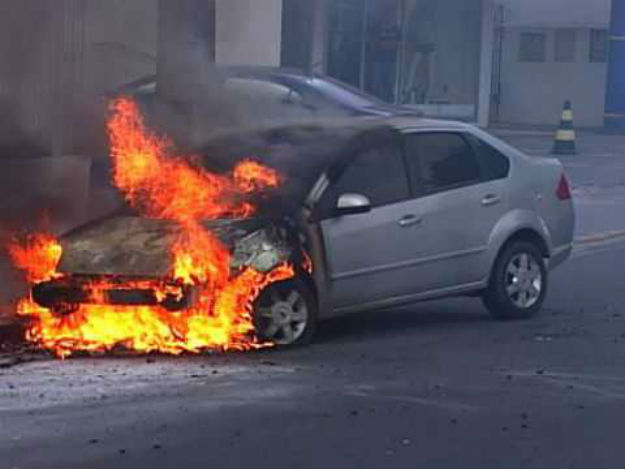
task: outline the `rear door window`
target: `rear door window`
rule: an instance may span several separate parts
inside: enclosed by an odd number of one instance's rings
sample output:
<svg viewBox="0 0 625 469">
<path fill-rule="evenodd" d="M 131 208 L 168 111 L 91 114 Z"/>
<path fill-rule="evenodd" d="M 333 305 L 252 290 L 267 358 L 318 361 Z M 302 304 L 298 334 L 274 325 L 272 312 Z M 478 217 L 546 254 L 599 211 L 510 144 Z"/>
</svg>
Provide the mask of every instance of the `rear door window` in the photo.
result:
<svg viewBox="0 0 625 469">
<path fill-rule="evenodd" d="M 415 187 L 420 187 L 424 193 L 434 193 L 480 182 L 480 167 L 477 159 L 473 151 L 461 134 L 453 132 L 422 132 L 405 135 L 405 151 L 411 177 L 415 183 Z"/>
</svg>

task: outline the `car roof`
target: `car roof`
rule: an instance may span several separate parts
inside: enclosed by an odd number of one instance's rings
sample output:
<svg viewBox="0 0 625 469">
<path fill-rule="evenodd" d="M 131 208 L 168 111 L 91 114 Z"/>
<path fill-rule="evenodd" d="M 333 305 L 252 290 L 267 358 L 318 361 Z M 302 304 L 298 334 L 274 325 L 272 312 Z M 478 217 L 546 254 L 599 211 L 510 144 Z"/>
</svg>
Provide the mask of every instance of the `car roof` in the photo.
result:
<svg viewBox="0 0 625 469">
<path fill-rule="evenodd" d="M 233 129 L 218 130 L 208 137 L 230 134 L 234 135 L 240 133 L 264 131 L 281 128 L 286 129 L 290 128 L 313 127 L 329 132 L 343 132 L 352 134 L 361 131 L 371 130 L 377 128 L 392 128 L 399 131 L 414 130 L 441 130 L 458 131 L 470 129 L 473 125 L 461 121 L 426 118 L 415 116 L 357 116 L 355 117 L 321 117 L 295 121 L 291 123 L 287 122 L 282 122 L 263 125 L 254 125 L 247 127 L 240 127 Z"/>
<path fill-rule="evenodd" d="M 400 131 L 419 130 L 424 130 L 459 131 L 471 129 L 473 125 L 460 121 L 425 118 L 412 116 L 397 116 L 386 118 L 387 124 Z"/>
<path fill-rule="evenodd" d="M 234 128 L 219 129 L 206 135 L 206 139 L 200 148 L 212 142 L 235 141 L 246 141 L 253 140 L 261 136 L 264 142 L 269 134 L 275 136 L 277 141 L 294 137 L 301 144 L 317 144 L 319 140 L 346 141 L 368 132 L 395 130 L 401 132 L 414 130 L 457 131 L 469 130 L 473 125 L 458 121 L 433 119 L 410 116 L 363 116 L 361 117 L 344 117 L 330 118 L 326 117 L 290 122 L 273 123 L 262 125 L 238 126 Z M 328 152 L 333 151 L 329 147 Z"/>
</svg>

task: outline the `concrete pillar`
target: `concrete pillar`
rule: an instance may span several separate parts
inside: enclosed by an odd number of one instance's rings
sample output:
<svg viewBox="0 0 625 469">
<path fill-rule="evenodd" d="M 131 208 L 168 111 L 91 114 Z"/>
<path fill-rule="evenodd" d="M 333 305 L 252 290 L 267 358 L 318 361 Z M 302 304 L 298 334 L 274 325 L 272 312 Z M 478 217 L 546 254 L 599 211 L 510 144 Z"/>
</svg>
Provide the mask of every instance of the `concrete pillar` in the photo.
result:
<svg viewBox="0 0 625 469">
<path fill-rule="evenodd" d="M 23 152 L 30 156 L 51 153 L 57 156 L 73 150 L 77 96 L 82 87 L 84 19 L 84 2 L 80 0 L 59 0 L 52 2 L 40 0 L 2 2 L 0 9 L 0 112 L 0 144 L 16 146 L 19 153 Z"/>
<path fill-rule="evenodd" d="M 281 66 L 295 68 L 310 72 L 325 73 L 326 33 L 326 24 L 328 0 L 283 0 L 282 15 Z"/>
<path fill-rule="evenodd" d="M 215 62 L 219 65 L 259 65 L 278 66 L 280 62 L 281 36 L 282 26 L 282 0 L 216 0 L 216 33 Z"/>
<path fill-rule="evenodd" d="M 328 0 L 314 0 L 312 20 L 311 62 L 310 67 L 311 71 L 318 73 L 325 73 L 326 67 L 326 48 L 328 8 Z"/>
<path fill-rule="evenodd" d="M 494 0 L 482 0 L 481 5 L 482 11 L 481 28 L 479 74 L 477 104 L 477 124 L 481 127 L 485 127 L 489 125 L 490 107 L 490 102 L 492 75 L 494 34 L 495 8 Z"/>
<path fill-rule="evenodd" d="M 83 0 L 65 0 L 56 5 L 61 9 L 61 15 L 58 21 L 57 49 L 55 82 L 55 122 L 58 127 L 53 137 L 52 152 L 54 156 L 59 156 L 65 152 L 72 152 L 76 141 L 74 126 L 79 120 L 78 100 L 82 87 L 85 5 Z"/>
<path fill-rule="evenodd" d="M 210 69 L 215 60 L 215 0 L 159 0 L 157 47 L 157 84 L 159 92 L 162 96 L 186 100 L 193 99 L 198 93 L 198 88 L 205 82 Z"/>
<path fill-rule="evenodd" d="M 608 69 L 605 102 L 604 124 L 607 129 L 621 132 L 625 131 L 625 0 L 612 0 L 610 30 L 609 32 Z"/>
<path fill-rule="evenodd" d="M 152 111 L 150 124 L 171 137 L 179 147 L 196 144 L 202 133 L 200 123 L 204 121 L 205 109 L 209 108 L 208 99 L 215 54 L 215 0 L 159 0 L 157 43 L 157 86 L 160 99 Z"/>
</svg>

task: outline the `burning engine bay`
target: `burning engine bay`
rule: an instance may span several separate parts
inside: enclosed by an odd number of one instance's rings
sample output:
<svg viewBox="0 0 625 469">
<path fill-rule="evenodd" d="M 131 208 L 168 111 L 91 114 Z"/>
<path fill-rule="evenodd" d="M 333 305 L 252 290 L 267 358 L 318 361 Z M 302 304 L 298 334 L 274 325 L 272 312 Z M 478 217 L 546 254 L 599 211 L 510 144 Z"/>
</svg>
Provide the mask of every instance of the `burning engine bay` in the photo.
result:
<svg viewBox="0 0 625 469">
<path fill-rule="evenodd" d="M 75 229 L 59 239 L 40 233 L 30 235 L 25 242 L 12 244 L 9 249 L 14 265 L 24 271 L 31 286 L 30 295 L 18 302 L 18 314 L 30 318 L 27 339 L 63 357 L 78 351 L 107 351 L 120 347 L 141 352 L 156 351 L 168 353 L 197 352 L 207 349 L 244 350 L 272 344 L 254 334 L 253 303 L 265 287 L 311 270 L 311 264 L 295 225 L 286 218 L 268 219 L 258 215 L 252 194 L 261 196 L 282 184 L 282 175 L 252 158 L 241 159 L 228 173 L 213 173 L 185 158 L 174 158 L 172 143 L 147 130 L 137 105 L 126 97 L 113 101 L 108 127 L 111 148 L 112 180 L 127 202 L 140 216 L 113 215 Z"/>
<path fill-rule="evenodd" d="M 80 304 L 141 305 L 158 305 L 172 312 L 195 306 L 198 300 L 199 284 L 186 284 L 173 278 L 168 279 L 169 273 L 168 251 L 175 239 L 181 235 L 181 228 L 162 220 L 133 217 L 116 217 L 62 238 L 63 252 L 57 268 L 62 277 L 35 284 L 32 289 L 32 299 L 38 304 L 60 315 L 70 314 L 76 311 Z M 291 261 L 294 253 L 287 241 L 289 228 L 285 226 L 280 228 L 274 224 L 260 228 L 266 221 L 255 219 L 221 220 L 211 223 L 203 223 L 204 227 L 216 236 L 231 253 L 229 269 L 232 275 L 238 275 L 248 267 L 260 273 L 267 273 L 284 263 Z"/>
</svg>

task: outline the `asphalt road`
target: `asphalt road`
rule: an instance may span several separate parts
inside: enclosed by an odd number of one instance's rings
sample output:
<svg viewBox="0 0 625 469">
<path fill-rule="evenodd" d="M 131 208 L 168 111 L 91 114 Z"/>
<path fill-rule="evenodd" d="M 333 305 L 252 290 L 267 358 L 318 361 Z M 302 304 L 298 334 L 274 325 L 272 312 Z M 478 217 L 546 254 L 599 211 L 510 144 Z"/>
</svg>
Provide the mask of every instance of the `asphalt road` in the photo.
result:
<svg viewBox="0 0 625 469">
<path fill-rule="evenodd" d="M 625 320 L 623 316 L 625 243 L 619 240 L 579 247 L 570 261 L 554 273 L 549 297 L 542 315 L 527 321 L 491 322 L 477 300 L 463 298 L 421 304 L 404 309 L 349 317 L 324 324 L 315 343 L 303 349 L 220 356 L 162 357 L 113 357 L 33 362 L 0 370 L 0 466 L 5 467 L 409 467 L 622 467 L 625 462 Z"/>
<path fill-rule="evenodd" d="M 39 360 L 0 369 L 0 467 L 335 467 L 625 467 L 625 290 L 625 241 L 622 235 L 604 236 L 620 229 L 622 196 L 608 192 L 622 190 L 622 159 L 613 158 L 613 169 L 588 164 L 583 153 L 565 162 L 588 165 L 589 170 L 569 170 L 576 191 L 588 191 L 588 204 L 581 203 L 581 229 L 572 259 L 553 273 L 548 299 L 540 315 L 527 321 L 499 322 L 490 320 L 478 299 L 462 298 L 424 303 L 400 309 L 347 317 L 322 324 L 315 344 L 300 349 L 223 355 L 78 358 L 64 361 Z M 605 214 L 592 219 L 597 200 L 606 200 Z"/>
</svg>

